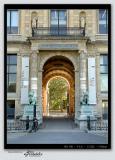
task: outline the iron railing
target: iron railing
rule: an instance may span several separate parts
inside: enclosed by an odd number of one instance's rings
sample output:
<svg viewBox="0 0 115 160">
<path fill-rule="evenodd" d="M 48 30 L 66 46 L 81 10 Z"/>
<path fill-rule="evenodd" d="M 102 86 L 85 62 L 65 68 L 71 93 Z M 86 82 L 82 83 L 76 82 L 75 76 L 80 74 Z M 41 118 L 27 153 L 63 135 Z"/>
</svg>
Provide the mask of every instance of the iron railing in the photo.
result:
<svg viewBox="0 0 115 160">
<path fill-rule="evenodd" d="M 91 126 L 91 130 L 96 130 L 94 131 L 100 130 L 104 131 L 102 130 L 107 131 L 108 131 L 108 123 L 103 121 L 97 121 L 94 123 L 95 124 Z"/>
<path fill-rule="evenodd" d="M 24 131 L 25 130 L 26 132 L 26 121 L 14 120 L 7 120 L 7 131 L 19 130 L 23 130 Z M 33 122 L 34 121 L 30 121 L 29 124 L 29 128 L 32 128 Z"/>
<path fill-rule="evenodd" d="M 79 27 L 63 27 L 59 28 L 53 27 L 34 27 L 36 28 L 32 28 L 32 37 L 47 36 L 52 36 L 50 37 L 55 36 L 59 36 L 64 37 L 62 36 L 66 37 L 65 36 L 67 37 L 68 36 L 72 37 L 71 36 L 77 37 L 75 36 L 80 37 L 84 37 L 85 35 L 85 28 Z"/>
</svg>

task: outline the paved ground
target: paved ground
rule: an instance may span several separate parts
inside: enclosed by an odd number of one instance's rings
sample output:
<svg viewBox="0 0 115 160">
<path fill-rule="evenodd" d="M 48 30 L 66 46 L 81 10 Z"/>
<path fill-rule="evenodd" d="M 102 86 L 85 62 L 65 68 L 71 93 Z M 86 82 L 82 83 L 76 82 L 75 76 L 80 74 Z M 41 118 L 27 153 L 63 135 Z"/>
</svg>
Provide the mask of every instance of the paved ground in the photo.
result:
<svg viewBox="0 0 115 160">
<path fill-rule="evenodd" d="M 96 132 L 85 133 L 84 131 L 80 131 L 74 124 L 73 120 L 68 118 L 48 118 L 44 120 L 44 122 L 42 128 L 37 131 L 38 132 L 28 133 L 8 133 L 7 140 L 8 140 L 8 144 L 46 144 L 107 144 L 107 134 L 102 135 L 100 131 L 100 134 L 96 134 Z"/>
<path fill-rule="evenodd" d="M 87 131 L 92 134 L 101 136 L 108 137 L 108 132 L 107 131 L 103 131 L 100 130 L 96 131 Z"/>
</svg>

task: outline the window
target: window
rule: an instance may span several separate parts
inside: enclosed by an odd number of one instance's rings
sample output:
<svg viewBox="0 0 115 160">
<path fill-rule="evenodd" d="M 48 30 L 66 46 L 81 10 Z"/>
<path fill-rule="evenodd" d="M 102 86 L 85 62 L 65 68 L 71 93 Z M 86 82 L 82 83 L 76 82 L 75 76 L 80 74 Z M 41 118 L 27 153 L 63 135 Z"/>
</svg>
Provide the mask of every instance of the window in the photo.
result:
<svg viewBox="0 0 115 160">
<path fill-rule="evenodd" d="M 66 34 L 67 24 L 67 19 L 66 10 L 51 10 L 51 23 L 50 21 L 51 25 L 51 34 L 56 35 L 65 35 Z"/>
<path fill-rule="evenodd" d="M 107 34 L 108 32 L 108 11 L 105 9 L 100 9 L 99 12 L 99 33 L 102 34 Z"/>
<path fill-rule="evenodd" d="M 108 118 L 108 101 L 106 100 L 102 100 L 102 114 L 103 120 L 107 120 Z"/>
<path fill-rule="evenodd" d="M 100 73 L 101 87 L 101 92 L 107 92 L 108 90 L 108 56 L 106 55 L 101 55 L 100 58 Z"/>
<path fill-rule="evenodd" d="M 7 13 L 7 33 L 10 34 L 17 34 L 18 32 L 18 16 L 19 18 L 18 14 L 18 10 L 8 10 Z"/>
<path fill-rule="evenodd" d="M 7 103 L 7 118 L 10 119 L 14 119 L 15 115 L 15 100 L 8 100 Z"/>
<path fill-rule="evenodd" d="M 16 74 L 17 68 L 16 70 L 17 66 L 17 56 L 15 55 L 7 55 L 7 91 L 10 92 L 16 92 Z"/>
</svg>

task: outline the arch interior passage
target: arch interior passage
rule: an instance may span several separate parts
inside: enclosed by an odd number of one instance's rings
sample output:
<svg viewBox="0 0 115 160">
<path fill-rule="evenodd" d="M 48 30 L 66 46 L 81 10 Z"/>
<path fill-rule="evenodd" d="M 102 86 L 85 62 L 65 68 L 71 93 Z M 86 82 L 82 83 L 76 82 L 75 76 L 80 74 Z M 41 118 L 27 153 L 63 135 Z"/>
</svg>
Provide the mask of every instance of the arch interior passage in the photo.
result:
<svg viewBox="0 0 115 160">
<path fill-rule="evenodd" d="M 69 107 L 68 109 L 69 103 L 69 88 L 70 90 L 69 82 L 64 78 L 60 76 L 56 76 L 52 78 L 47 82 L 47 89 L 46 87 L 47 94 L 47 98 L 46 96 L 47 102 L 47 112 L 49 116 L 67 116 L 69 111 Z"/>
<path fill-rule="evenodd" d="M 69 103 L 68 106 L 68 111 L 67 111 L 70 116 L 73 116 L 74 114 L 75 108 L 74 110 L 75 106 L 74 108 L 75 101 L 74 103 L 75 99 L 74 92 L 75 88 L 74 85 L 75 87 L 74 80 L 75 82 L 74 77 L 75 77 L 74 74 L 74 67 L 71 61 L 65 57 L 61 56 L 55 56 L 46 61 L 45 65 L 44 63 L 43 72 L 43 91 L 42 89 L 43 93 L 43 97 L 42 101 L 43 105 L 43 114 L 44 116 L 48 116 L 49 112 L 48 107 L 48 97 L 47 93 L 48 94 L 47 90 L 48 84 L 52 78 L 59 77 L 61 77 L 66 80 L 66 83 L 67 81 L 69 85 L 68 86 L 68 100 L 69 98 L 68 103 Z"/>
</svg>

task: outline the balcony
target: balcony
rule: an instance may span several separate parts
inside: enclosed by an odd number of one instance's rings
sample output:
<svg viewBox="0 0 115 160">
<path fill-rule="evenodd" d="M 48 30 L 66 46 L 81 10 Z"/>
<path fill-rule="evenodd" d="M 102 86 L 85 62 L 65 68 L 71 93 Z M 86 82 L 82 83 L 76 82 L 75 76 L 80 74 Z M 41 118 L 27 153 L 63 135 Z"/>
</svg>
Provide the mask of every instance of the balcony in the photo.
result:
<svg viewBox="0 0 115 160">
<path fill-rule="evenodd" d="M 77 39 L 84 38 L 85 36 L 85 28 L 71 27 L 66 28 L 68 27 L 60 27 L 62 28 L 54 27 L 40 27 L 38 28 L 32 28 L 32 36 L 33 38 L 48 39 Z"/>
</svg>

